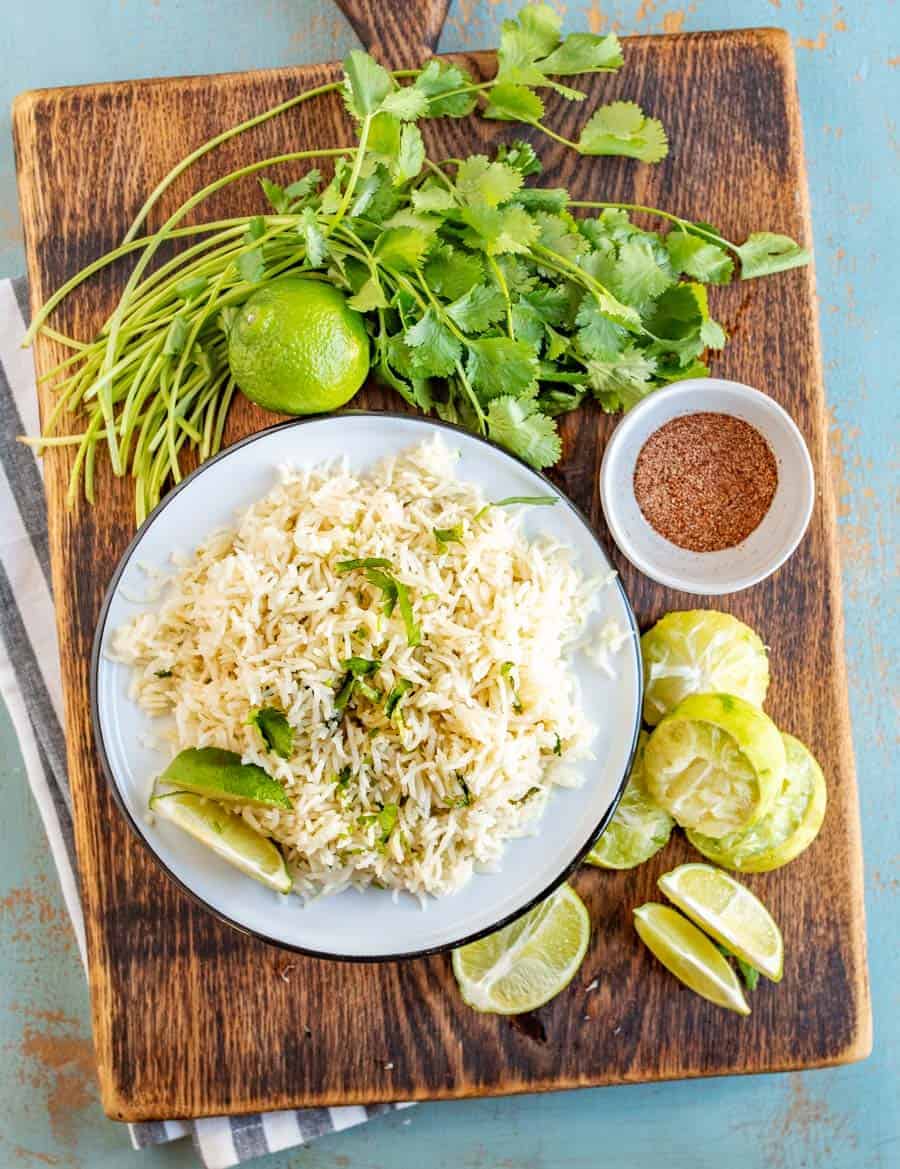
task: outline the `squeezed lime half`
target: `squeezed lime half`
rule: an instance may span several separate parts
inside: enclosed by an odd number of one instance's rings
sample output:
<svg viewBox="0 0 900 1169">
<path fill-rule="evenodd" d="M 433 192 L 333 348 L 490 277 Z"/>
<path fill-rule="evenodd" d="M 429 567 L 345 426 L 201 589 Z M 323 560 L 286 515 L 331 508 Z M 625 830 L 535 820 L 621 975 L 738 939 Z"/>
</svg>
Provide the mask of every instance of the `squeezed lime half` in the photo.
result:
<svg viewBox="0 0 900 1169">
<path fill-rule="evenodd" d="M 648 860 L 664 847 L 670 837 L 675 822 L 668 813 L 654 803 L 646 789 L 643 766 L 643 757 L 648 735 L 642 731 L 640 735 L 635 758 L 625 791 L 612 820 L 595 846 L 586 858 L 586 862 L 599 867 L 621 870 L 635 867 Z"/>
<path fill-rule="evenodd" d="M 731 694 L 762 707 L 769 683 L 768 657 L 763 642 L 753 630 L 733 616 L 713 610 L 671 611 L 641 637 L 645 689 L 643 715 L 649 725 L 655 725 L 685 698 L 693 694 L 718 692 Z"/>
</svg>

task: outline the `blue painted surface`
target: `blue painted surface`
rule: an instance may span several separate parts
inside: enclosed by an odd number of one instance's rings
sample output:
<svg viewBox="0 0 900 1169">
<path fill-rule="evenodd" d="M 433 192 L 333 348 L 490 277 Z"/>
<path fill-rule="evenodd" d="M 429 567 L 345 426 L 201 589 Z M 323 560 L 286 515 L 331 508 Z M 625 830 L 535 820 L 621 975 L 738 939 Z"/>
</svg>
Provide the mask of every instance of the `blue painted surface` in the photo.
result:
<svg viewBox="0 0 900 1169">
<path fill-rule="evenodd" d="M 889 1169 L 900 1164 L 900 1015 L 897 992 L 898 776 L 894 751 L 897 641 L 893 498 L 896 484 L 897 377 L 900 361 L 897 321 L 898 98 L 900 94 L 900 16 L 896 2 L 863 0 L 844 7 L 829 0 L 697 0 L 687 3 L 562 3 L 567 26 L 649 32 L 770 24 L 787 27 L 795 41 L 810 174 L 834 472 L 839 501 L 852 710 L 863 816 L 876 1049 L 865 1064 L 814 1073 L 598 1090 L 514 1099 L 424 1106 L 258 1164 L 269 1169 L 501 1169 L 722 1169 Z M 5 713 L 0 709 L 0 751 L 3 807 L 0 828 L 0 1167 L 57 1165 L 79 1169 L 165 1169 L 194 1163 L 189 1146 L 131 1153 L 124 1132 L 101 1116 L 93 1084 L 85 987 L 43 837 Z M 9 100 L 24 88 L 144 75 L 220 71 L 335 58 L 354 45 L 344 20 L 327 0 L 79 0 L 45 0 L 44 5 L 8 4 L 0 27 L 0 275 L 22 270 L 8 119 Z M 455 0 L 441 48 L 489 47 L 512 4 Z"/>
</svg>

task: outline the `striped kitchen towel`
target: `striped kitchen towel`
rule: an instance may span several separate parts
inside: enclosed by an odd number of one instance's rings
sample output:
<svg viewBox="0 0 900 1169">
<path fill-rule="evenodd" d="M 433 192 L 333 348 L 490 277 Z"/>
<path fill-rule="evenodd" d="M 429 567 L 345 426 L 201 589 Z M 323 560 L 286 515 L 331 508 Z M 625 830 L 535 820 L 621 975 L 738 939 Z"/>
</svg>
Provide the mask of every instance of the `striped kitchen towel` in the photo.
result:
<svg viewBox="0 0 900 1169">
<path fill-rule="evenodd" d="M 28 315 L 26 281 L 0 279 L 0 689 L 16 730 L 29 782 L 43 821 L 83 962 L 85 957 L 84 927 L 76 875 L 69 787 L 67 780 L 60 677 L 50 575 L 45 503 L 40 461 L 15 436 L 39 432 L 36 391 L 31 353 L 20 348 Z M 142 1123 L 128 1126 L 135 1148 L 191 1137 L 206 1169 L 221 1169 L 273 1152 L 303 1144 L 323 1134 L 348 1128 L 405 1104 L 282 1111 L 244 1116 Z"/>
</svg>

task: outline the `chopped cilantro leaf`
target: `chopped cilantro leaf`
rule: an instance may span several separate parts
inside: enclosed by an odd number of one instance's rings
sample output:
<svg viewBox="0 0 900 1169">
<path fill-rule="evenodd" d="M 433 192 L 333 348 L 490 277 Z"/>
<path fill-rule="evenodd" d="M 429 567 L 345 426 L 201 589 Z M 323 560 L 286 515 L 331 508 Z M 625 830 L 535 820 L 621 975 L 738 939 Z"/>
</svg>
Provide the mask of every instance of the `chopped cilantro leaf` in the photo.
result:
<svg viewBox="0 0 900 1169">
<path fill-rule="evenodd" d="M 294 747 L 294 730 L 283 711 L 275 707 L 265 706 L 251 711 L 247 723 L 256 727 L 269 750 L 273 751 L 283 759 L 291 758 Z"/>
<path fill-rule="evenodd" d="M 446 529 L 432 528 L 439 551 L 443 551 L 449 543 L 463 543 L 463 529 L 462 524 L 457 524 L 452 527 Z"/>
</svg>

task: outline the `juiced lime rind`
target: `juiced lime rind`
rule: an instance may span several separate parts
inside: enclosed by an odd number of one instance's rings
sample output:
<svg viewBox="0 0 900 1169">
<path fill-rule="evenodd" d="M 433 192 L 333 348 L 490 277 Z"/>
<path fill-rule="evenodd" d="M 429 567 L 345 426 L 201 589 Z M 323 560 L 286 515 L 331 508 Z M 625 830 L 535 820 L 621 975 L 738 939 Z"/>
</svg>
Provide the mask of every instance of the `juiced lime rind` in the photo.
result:
<svg viewBox="0 0 900 1169">
<path fill-rule="evenodd" d="M 634 909 L 635 927 L 641 939 L 659 961 L 688 988 L 717 1005 L 744 1015 L 749 1015 L 750 1011 L 733 968 L 710 940 L 690 921 L 674 909 L 657 902 L 650 902 Z"/>
<path fill-rule="evenodd" d="M 590 921 L 586 907 L 570 885 L 562 885 L 550 897 L 508 926 L 482 939 L 453 951 L 452 965 L 464 1002 L 479 1012 L 512 1015 L 536 1009 L 560 993 L 576 974 L 584 958 L 590 938 Z"/>
<path fill-rule="evenodd" d="M 331 411 L 345 404 L 361 386 L 369 372 L 369 341 L 363 316 L 349 307 L 342 292 L 326 282 L 290 275 L 271 281 L 252 294 L 238 310 L 229 333 L 228 361 L 236 382 L 246 396 L 267 410 L 295 415 L 303 415 Z"/>
<path fill-rule="evenodd" d="M 675 821 L 671 816 L 653 802 L 646 789 L 643 773 L 643 755 L 648 735 L 643 730 L 640 734 L 634 761 L 625 791 L 612 820 L 595 846 L 586 858 L 586 862 L 599 867 L 621 870 L 633 868 L 651 858 L 667 844 Z"/>
<path fill-rule="evenodd" d="M 735 695 L 709 694 L 690 696 L 661 721 L 650 736 L 644 754 L 645 785 L 653 800 L 673 816 L 678 824 L 716 838 L 746 828 L 762 817 L 773 803 L 785 771 L 785 749 L 779 730 L 761 710 Z"/>
<path fill-rule="evenodd" d="M 254 764 L 244 764 L 235 752 L 213 747 L 185 749 L 174 758 L 159 778 L 161 783 L 213 799 L 259 807 L 291 809 L 293 804 L 281 784 L 268 775 L 265 770 Z"/>
<path fill-rule="evenodd" d="M 761 708 L 769 683 L 768 657 L 764 644 L 754 631 L 731 615 L 713 610 L 673 611 L 659 620 L 641 639 L 644 679 L 643 718 L 651 727 L 691 694 L 718 692 L 732 694 Z"/>
<path fill-rule="evenodd" d="M 193 793 L 179 791 L 153 797 L 150 801 L 150 807 L 153 812 L 170 821 L 216 853 L 220 857 L 247 875 L 280 893 L 290 892 L 292 882 L 284 858 L 273 842 L 255 830 L 240 816 L 214 801 Z"/>
<path fill-rule="evenodd" d="M 708 865 L 694 862 L 682 865 L 660 877 L 657 884 L 667 898 L 703 930 L 737 956 L 774 982 L 780 981 L 783 973 L 783 940 L 779 928 L 769 912 L 755 895 L 726 872 Z"/>
<path fill-rule="evenodd" d="M 821 767 L 806 747 L 792 735 L 782 734 L 786 750 L 786 770 L 780 789 L 767 813 L 749 828 L 717 839 L 692 830 L 687 831 L 688 840 L 697 850 L 714 863 L 739 872 L 766 872 L 781 867 L 798 857 L 815 839 L 823 822 L 827 804 L 827 789 Z"/>
</svg>

